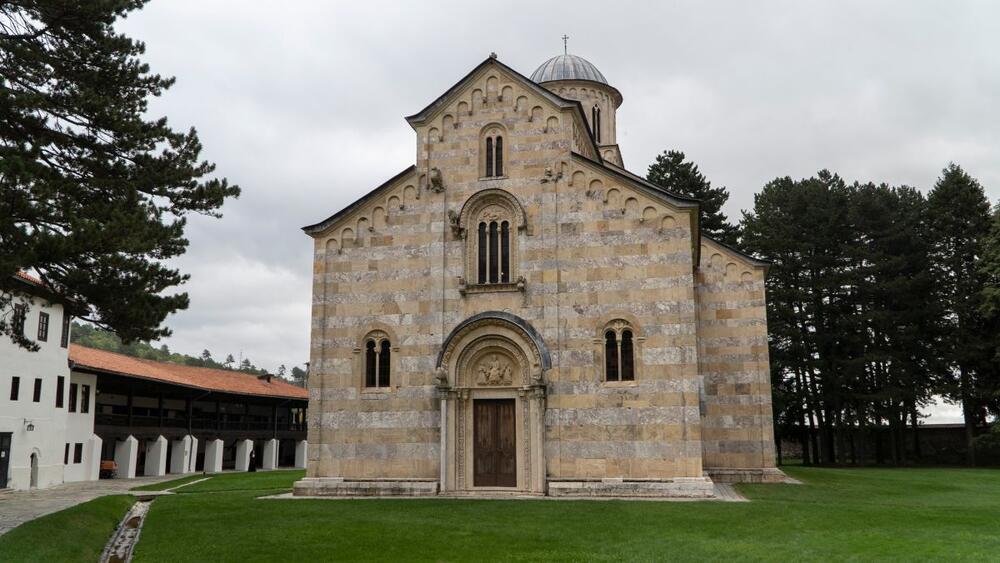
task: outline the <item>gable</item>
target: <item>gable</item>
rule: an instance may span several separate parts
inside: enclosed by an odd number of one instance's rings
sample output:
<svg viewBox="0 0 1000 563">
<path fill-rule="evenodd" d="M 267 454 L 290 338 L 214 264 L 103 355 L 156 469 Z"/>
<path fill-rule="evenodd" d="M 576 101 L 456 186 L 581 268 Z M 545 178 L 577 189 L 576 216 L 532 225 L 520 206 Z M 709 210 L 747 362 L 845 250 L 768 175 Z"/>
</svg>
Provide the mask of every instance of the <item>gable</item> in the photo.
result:
<svg viewBox="0 0 1000 563">
<path fill-rule="evenodd" d="M 349 219 L 366 208 L 366 204 L 376 205 L 372 201 L 376 196 L 384 195 L 388 206 L 388 200 L 394 196 L 398 198 L 400 202 L 404 202 L 407 196 L 407 188 L 412 188 L 416 194 L 416 165 L 411 165 L 379 186 L 370 191 L 360 198 L 324 220 L 315 224 L 302 227 L 302 230 L 312 237 L 316 238 L 326 234 Z M 374 207 L 370 211 L 374 213 Z"/>
<path fill-rule="evenodd" d="M 448 117 L 446 113 L 455 118 L 458 105 L 472 103 L 477 91 L 481 94 L 491 95 L 490 82 L 494 82 L 494 89 L 501 88 L 505 90 L 511 86 L 499 83 L 501 77 L 519 86 L 554 110 L 564 113 L 572 113 L 575 133 L 574 138 L 577 147 L 595 159 L 600 160 L 600 153 L 584 114 L 582 106 L 579 101 L 563 98 L 543 87 L 491 56 L 478 65 L 443 94 L 420 111 L 406 118 L 407 122 L 417 131 L 433 123 L 432 130 L 438 127 L 444 128 L 447 124 L 434 122 Z M 512 92 L 519 99 L 524 96 Z M 494 93 L 503 96 L 503 90 Z"/>
</svg>

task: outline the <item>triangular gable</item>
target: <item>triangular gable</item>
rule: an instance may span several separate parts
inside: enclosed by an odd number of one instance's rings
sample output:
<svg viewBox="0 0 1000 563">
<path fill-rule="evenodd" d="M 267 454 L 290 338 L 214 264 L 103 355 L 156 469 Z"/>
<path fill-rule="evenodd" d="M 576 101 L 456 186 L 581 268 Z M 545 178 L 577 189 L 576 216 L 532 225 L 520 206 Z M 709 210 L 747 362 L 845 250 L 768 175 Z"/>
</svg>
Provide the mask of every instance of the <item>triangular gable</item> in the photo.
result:
<svg viewBox="0 0 1000 563">
<path fill-rule="evenodd" d="M 368 199 L 386 188 L 393 186 L 399 181 L 416 171 L 416 165 L 411 165 L 399 173 L 364 195 L 354 202 L 346 206 L 336 213 L 324 220 L 315 224 L 302 227 L 303 231 L 311 236 L 319 234 L 325 231 L 341 218 L 347 215 L 365 203 Z"/>
<path fill-rule="evenodd" d="M 579 101 L 564 98 L 552 92 L 510 67 L 501 62 L 494 56 L 490 56 L 474 68 L 445 92 L 427 106 L 418 112 L 405 118 L 411 126 L 416 127 L 432 119 L 452 102 L 453 98 L 470 85 L 486 67 L 493 66 L 509 75 L 528 89 L 547 100 L 560 109 L 573 109 L 577 120 L 587 132 L 586 136 L 595 154 L 600 158 L 599 147 L 593 139 L 593 134 L 587 121 L 582 105 Z"/>
</svg>

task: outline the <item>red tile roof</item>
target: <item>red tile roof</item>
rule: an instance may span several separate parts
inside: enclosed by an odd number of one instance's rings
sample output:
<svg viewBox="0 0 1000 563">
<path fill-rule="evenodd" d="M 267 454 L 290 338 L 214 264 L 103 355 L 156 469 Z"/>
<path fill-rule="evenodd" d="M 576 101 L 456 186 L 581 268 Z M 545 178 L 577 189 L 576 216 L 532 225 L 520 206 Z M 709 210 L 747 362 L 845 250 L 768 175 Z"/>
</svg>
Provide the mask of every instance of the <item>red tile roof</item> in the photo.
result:
<svg viewBox="0 0 1000 563">
<path fill-rule="evenodd" d="M 25 272 L 21 271 L 17 271 L 14 276 L 22 280 L 32 284 L 40 287 L 44 287 L 43 282 L 39 279 Z"/>
<path fill-rule="evenodd" d="M 157 381 L 212 391 L 236 394 L 285 398 L 308 399 L 308 393 L 306 389 L 291 384 L 275 376 L 269 382 L 259 379 L 253 375 L 236 371 L 188 366 L 143 359 L 77 345 L 70 344 L 69 357 L 76 366 L 113 374 Z"/>
</svg>

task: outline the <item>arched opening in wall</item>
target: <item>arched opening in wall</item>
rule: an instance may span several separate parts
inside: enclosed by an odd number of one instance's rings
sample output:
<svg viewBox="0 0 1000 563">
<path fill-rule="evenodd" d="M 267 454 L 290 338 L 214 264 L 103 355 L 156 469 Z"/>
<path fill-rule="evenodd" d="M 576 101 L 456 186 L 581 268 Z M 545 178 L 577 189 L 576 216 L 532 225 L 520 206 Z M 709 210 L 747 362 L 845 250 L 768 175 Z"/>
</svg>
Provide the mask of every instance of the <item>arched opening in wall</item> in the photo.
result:
<svg viewBox="0 0 1000 563">
<path fill-rule="evenodd" d="M 597 143 L 601 143 L 601 112 L 600 108 L 595 104 L 592 109 L 592 118 L 591 123 L 593 131 L 594 138 Z"/>
<path fill-rule="evenodd" d="M 30 467 L 29 488 L 38 488 L 38 473 L 39 469 L 38 454 L 34 452 L 31 453 L 29 463 L 30 463 Z"/>
<path fill-rule="evenodd" d="M 505 131 L 502 126 L 494 124 L 486 127 L 481 134 L 481 139 L 480 176 L 483 178 L 496 178 L 503 177 L 505 173 L 505 142 L 504 144 Z"/>
<path fill-rule="evenodd" d="M 392 347 L 390 336 L 383 330 L 374 330 L 365 335 L 363 353 L 364 387 L 374 389 L 391 387 L 392 383 L 391 351 Z"/>
<path fill-rule="evenodd" d="M 480 192 L 469 199 L 464 206 L 459 218 L 460 229 L 467 233 L 466 268 L 465 279 L 477 285 L 510 284 L 519 279 L 517 275 L 517 261 L 518 233 L 526 228 L 524 210 L 512 195 L 500 189 L 491 189 Z"/>
<path fill-rule="evenodd" d="M 635 381 L 635 343 L 634 330 L 629 322 L 617 319 L 606 325 L 603 331 L 604 349 L 604 380 L 609 382 L 616 381 Z"/>
</svg>

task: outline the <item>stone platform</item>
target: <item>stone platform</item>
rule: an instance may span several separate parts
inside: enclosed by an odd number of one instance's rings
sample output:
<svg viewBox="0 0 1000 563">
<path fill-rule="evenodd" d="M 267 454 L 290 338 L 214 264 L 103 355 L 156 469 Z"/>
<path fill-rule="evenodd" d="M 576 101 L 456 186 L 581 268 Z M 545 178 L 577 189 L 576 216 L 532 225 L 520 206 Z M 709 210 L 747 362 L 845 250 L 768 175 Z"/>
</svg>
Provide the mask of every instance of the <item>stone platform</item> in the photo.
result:
<svg viewBox="0 0 1000 563">
<path fill-rule="evenodd" d="M 434 480 L 428 480 L 356 479 L 346 480 L 342 478 L 305 478 L 296 482 L 293 487 L 294 496 L 371 497 L 402 496 L 410 497 L 417 496 L 433 496 L 438 494 L 438 482 Z"/>
</svg>

